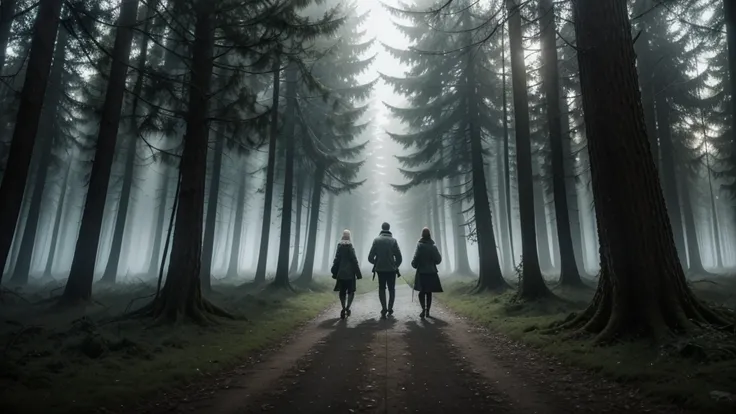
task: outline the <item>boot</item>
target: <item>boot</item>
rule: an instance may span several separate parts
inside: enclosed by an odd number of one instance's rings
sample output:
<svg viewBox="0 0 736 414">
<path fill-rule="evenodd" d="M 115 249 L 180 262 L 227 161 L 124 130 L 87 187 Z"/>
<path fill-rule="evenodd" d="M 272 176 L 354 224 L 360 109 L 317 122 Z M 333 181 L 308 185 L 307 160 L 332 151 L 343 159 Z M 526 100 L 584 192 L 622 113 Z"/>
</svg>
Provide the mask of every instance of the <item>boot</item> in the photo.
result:
<svg viewBox="0 0 736 414">
<path fill-rule="evenodd" d="M 340 313 L 340 318 L 343 319 L 345 318 L 346 312 L 346 299 L 345 294 L 344 292 L 340 292 L 339 296 L 342 307 L 342 309 Z"/>
<path fill-rule="evenodd" d="M 426 305 L 425 316 L 429 318 L 430 316 L 430 310 L 432 303 L 432 293 L 430 292 L 428 293 L 427 294 L 426 301 Z"/>
<path fill-rule="evenodd" d="M 388 314 L 391 315 L 393 314 L 393 307 L 395 300 L 395 291 L 390 291 L 389 294 L 388 310 Z"/>
<path fill-rule="evenodd" d="M 420 292 L 418 296 L 419 297 L 419 301 L 422 308 L 422 312 L 420 314 L 420 318 L 424 318 L 426 313 L 426 293 L 422 292 Z"/>
<path fill-rule="evenodd" d="M 386 303 L 386 294 L 385 290 L 379 290 L 379 300 L 381 304 L 382 309 L 381 312 L 381 317 L 384 318 L 387 312 Z"/>
<path fill-rule="evenodd" d="M 349 316 L 351 315 L 351 311 L 350 308 L 354 298 L 354 293 L 349 293 L 347 299 L 347 305 L 345 311 L 346 311 L 346 315 Z"/>
</svg>

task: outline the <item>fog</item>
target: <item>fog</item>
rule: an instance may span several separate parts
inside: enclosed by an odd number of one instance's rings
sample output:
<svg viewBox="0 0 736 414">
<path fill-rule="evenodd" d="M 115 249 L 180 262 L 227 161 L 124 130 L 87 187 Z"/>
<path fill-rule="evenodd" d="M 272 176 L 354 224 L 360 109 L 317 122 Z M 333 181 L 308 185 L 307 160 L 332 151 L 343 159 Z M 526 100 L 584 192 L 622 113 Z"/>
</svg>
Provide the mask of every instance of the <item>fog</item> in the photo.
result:
<svg viewBox="0 0 736 414">
<path fill-rule="evenodd" d="M 358 1 L 355 16 L 370 13 L 355 29 L 354 44 L 374 40 L 371 46 L 359 54 L 362 60 L 372 59 L 366 70 L 354 71 L 351 87 L 372 84 L 369 96 L 349 98 L 359 116 L 351 121 L 350 142 L 326 145 L 316 129 L 333 121 L 308 116 L 320 100 L 299 89 L 303 120 L 294 134 L 308 136 L 327 153 L 339 155 L 342 166 L 326 172 L 319 205 L 313 205 L 315 164 L 308 150 L 297 149 L 290 237 L 289 275 L 299 277 L 307 257 L 312 210 L 319 209 L 313 260 L 316 277 L 327 275 L 335 248 L 343 229 L 350 229 L 361 264 L 368 269 L 367 253 L 383 222 L 389 222 L 408 262 L 423 226 L 429 227 L 445 258 L 440 272 L 475 278 L 481 270 L 473 198 L 469 195 L 472 171 L 460 160 L 455 172 L 402 189 L 411 180 L 400 171 L 428 166 L 401 164 L 417 150 L 399 142 L 391 136 L 414 133 L 423 121 L 412 125 L 390 108 L 409 108 L 421 90 L 400 94 L 386 79 L 407 77 L 413 62 L 401 62 L 389 49 L 409 51 L 417 45 L 393 24 L 412 25 L 411 20 L 390 12 L 383 4 L 403 8 L 398 2 Z M 96 256 L 95 279 L 100 280 L 115 252 L 114 233 L 127 173 L 132 177 L 127 213 L 119 251 L 116 282 L 134 282 L 158 277 L 161 262 L 171 251 L 169 225 L 177 191 L 178 164 L 165 154 L 179 154 L 181 145 L 170 133 L 130 132 L 129 128 L 121 128 L 109 183 L 97 252 L 84 252 Z M 22 258 L 31 255 L 28 273 L 35 284 L 68 278 L 79 233 L 92 157 L 89 147 L 71 141 L 98 132 L 97 118 L 84 118 L 83 108 L 73 108 L 71 102 L 62 102 L 59 107 L 68 109 L 70 127 L 59 127 L 70 140 L 54 143 L 47 178 L 38 178 L 43 155 L 36 150 L 3 281 L 10 284 Z M 218 121 L 210 129 L 203 221 L 213 227 L 212 255 L 209 272 L 214 280 L 245 282 L 254 278 L 259 260 L 267 180 L 269 128 L 261 126 L 234 130 Z M 683 149 L 676 157 L 679 222 L 683 263 L 692 265 L 692 251 L 698 251 L 705 271 L 722 272 L 736 268 L 733 202 L 718 145 L 709 143 L 723 132 L 702 113 L 696 112 L 673 122 L 672 133 L 689 152 L 686 161 Z M 492 117 L 500 113 L 502 91 L 508 98 L 509 170 L 504 170 L 502 122 L 497 116 L 483 131 L 483 164 L 496 248 L 504 276 L 513 280 L 521 258 L 522 244 L 514 137 L 516 129 L 511 93 L 510 55 L 499 51 L 509 46 L 499 33 L 480 45 L 492 96 L 483 101 Z M 551 169 L 541 86 L 539 41 L 526 39 L 524 46 L 530 104 L 537 247 L 540 264 L 547 280 L 558 279 L 560 260 Z M 583 277 L 594 278 L 599 269 L 598 239 L 578 85 L 564 81 L 562 98 L 567 108 L 564 124 L 569 138 L 566 149 L 569 211 L 572 217 L 573 242 Z M 280 142 L 277 149 L 266 268 L 270 279 L 277 269 L 284 188 L 284 150 Z M 261 68 L 252 82 L 256 103 L 243 118 L 265 114 L 273 103 L 271 73 Z M 473 5 L 477 14 L 492 22 L 501 2 L 487 1 Z M 22 246 L 29 216 L 39 219 L 35 235 Z M 93 67 L 68 72 L 83 72 L 83 83 L 101 82 Z M 17 40 L 7 45 L 9 58 L 20 59 L 23 44 Z M 477 26 L 467 47 L 483 38 L 489 27 Z M 72 82 L 66 88 L 81 99 L 91 93 Z M 454 27 L 432 27 L 443 36 L 460 36 Z M 134 139 L 134 167 L 125 164 L 130 140 Z M 213 97 L 213 107 L 227 106 L 235 97 Z M 562 60 L 572 57 L 570 46 L 558 40 Z M 452 19 L 451 12 L 426 20 L 441 24 Z M 205 220 L 210 203 L 217 203 L 214 222 Z M 32 203 L 39 180 L 43 180 L 40 203 Z M 331 79 L 323 67 L 314 71 L 328 85 Z M 301 12 L 318 16 L 327 9 L 327 5 Z M 66 53 L 69 67 L 80 52 L 70 49 Z M 710 70 L 704 65 L 688 76 L 696 77 Z M 438 80 L 446 95 L 454 93 L 444 80 Z M 714 54 L 705 50 L 697 59 L 706 62 Z M 311 57 L 304 64 L 319 67 L 320 58 Z M 503 197 L 510 197 L 510 211 L 504 214 Z M 523 29 L 530 34 L 538 29 L 526 22 Z M 503 58 L 506 84 L 499 83 Z M 510 189 L 504 189 L 504 174 L 510 175 Z M 131 63 L 140 52 L 140 46 L 134 46 Z M 366 146 L 349 154 L 348 147 L 362 145 Z M 213 198 L 212 187 L 215 180 L 219 186 Z M 334 90 L 346 87 L 340 79 Z M 702 97 L 709 96 L 708 87 L 703 87 Z M 132 84 L 136 76 L 130 73 L 128 83 Z M 710 87 L 718 80 L 711 74 Z M 562 17 L 570 12 L 562 7 Z"/>
</svg>

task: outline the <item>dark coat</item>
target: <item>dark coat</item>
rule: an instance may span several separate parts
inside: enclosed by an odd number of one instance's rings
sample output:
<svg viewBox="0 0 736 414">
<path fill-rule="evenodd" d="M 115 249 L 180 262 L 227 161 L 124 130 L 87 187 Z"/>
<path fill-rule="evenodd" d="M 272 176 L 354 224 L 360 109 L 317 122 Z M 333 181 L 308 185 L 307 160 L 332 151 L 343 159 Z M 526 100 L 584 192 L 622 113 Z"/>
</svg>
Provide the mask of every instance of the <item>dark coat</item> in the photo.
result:
<svg viewBox="0 0 736 414">
<path fill-rule="evenodd" d="M 402 262 L 402 256 L 397 242 L 392 236 L 391 231 L 383 230 L 374 240 L 369 253 L 368 261 L 374 265 L 373 272 L 397 272 Z"/>
<path fill-rule="evenodd" d="M 417 245 L 411 264 L 413 268 L 417 269 L 414 285 L 414 289 L 421 292 L 443 292 L 440 280 L 438 274 L 437 265 L 441 263 L 442 258 L 434 241 L 430 239 L 420 239 Z"/>
<path fill-rule="evenodd" d="M 337 245 L 335 257 L 331 268 L 331 272 L 334 279 L 343 280 L 349 280 L 362 279 L 362 275 L 360 269 L 358 260 L 353 246 L 350 241 L 342 240 Z"/>
</svg>

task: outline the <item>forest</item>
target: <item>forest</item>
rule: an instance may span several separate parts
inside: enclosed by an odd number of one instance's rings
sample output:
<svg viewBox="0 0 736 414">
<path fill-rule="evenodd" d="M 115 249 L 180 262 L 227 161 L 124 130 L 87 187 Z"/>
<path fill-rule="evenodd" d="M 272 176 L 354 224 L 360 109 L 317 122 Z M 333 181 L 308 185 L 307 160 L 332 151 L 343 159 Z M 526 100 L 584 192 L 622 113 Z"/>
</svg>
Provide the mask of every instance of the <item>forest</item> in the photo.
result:
<svg viewBox="0 0 736 414">
<path fill-rule="evenodd" d="M 736 407 L 736 1 L 725 0 L 0 0 L 0 409 L 6 413 L 324 412 L 684 412 L 731 413 Z M 416 301 L 420 231 L 427 227 L 443 260 L 435 266 L 442 284 L 432 319 Z M 396 266 L 396 313 L 386 317 L 384 282 L 369 261 L 379 233 L 392 235 L 403 253 Z M 353 314 L 340 314 L 333 259 L 346 239 L 353 246 L 360 268 Z M 328 373 L 328 366 L 346 367 L 345 373 Z M 440 404 L 420 395 L 443 396 Z"/>
</svg>

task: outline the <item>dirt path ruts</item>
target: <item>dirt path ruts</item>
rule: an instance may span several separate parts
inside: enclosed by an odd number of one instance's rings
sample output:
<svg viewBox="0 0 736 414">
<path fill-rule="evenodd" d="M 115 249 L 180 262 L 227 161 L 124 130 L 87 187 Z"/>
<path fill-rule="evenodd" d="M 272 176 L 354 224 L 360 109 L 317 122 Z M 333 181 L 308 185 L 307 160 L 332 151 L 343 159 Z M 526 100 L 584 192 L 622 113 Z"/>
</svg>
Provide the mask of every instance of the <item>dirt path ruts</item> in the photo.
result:
<svg viewBox="0 0 736 414">
<path fill-rule="evenodd" d="M 499 336 L 474 327 L 436 303 L 431 319 L 420 319 L 418 303 L 412 303 L 410 287 L 400 284 L 397 288 L 396 312 L 393 318 L 379 320 L 379 306 L 376 292 L 356 297 L 351 317 L 344 321 L 338 318 L 339 308 L 334 308 L 306 326 L 289 343 L 262 362 L 229 374 L 219 390 L 207 393 L 207 398 L 190 401 L 178 401 L 174 409 L 169 403 L 164 410 L 151 409 L 144 412 L 171 412 L 211 414 L 258 413 L 500 413 L 512 414 L 599 412 L 649 412 L 674 413 L 678 411 L 668 406 L 657 406 L 619 386 L 579 371 L 568 369 L 540 356 L 534 351 Z"/>
</svg>

